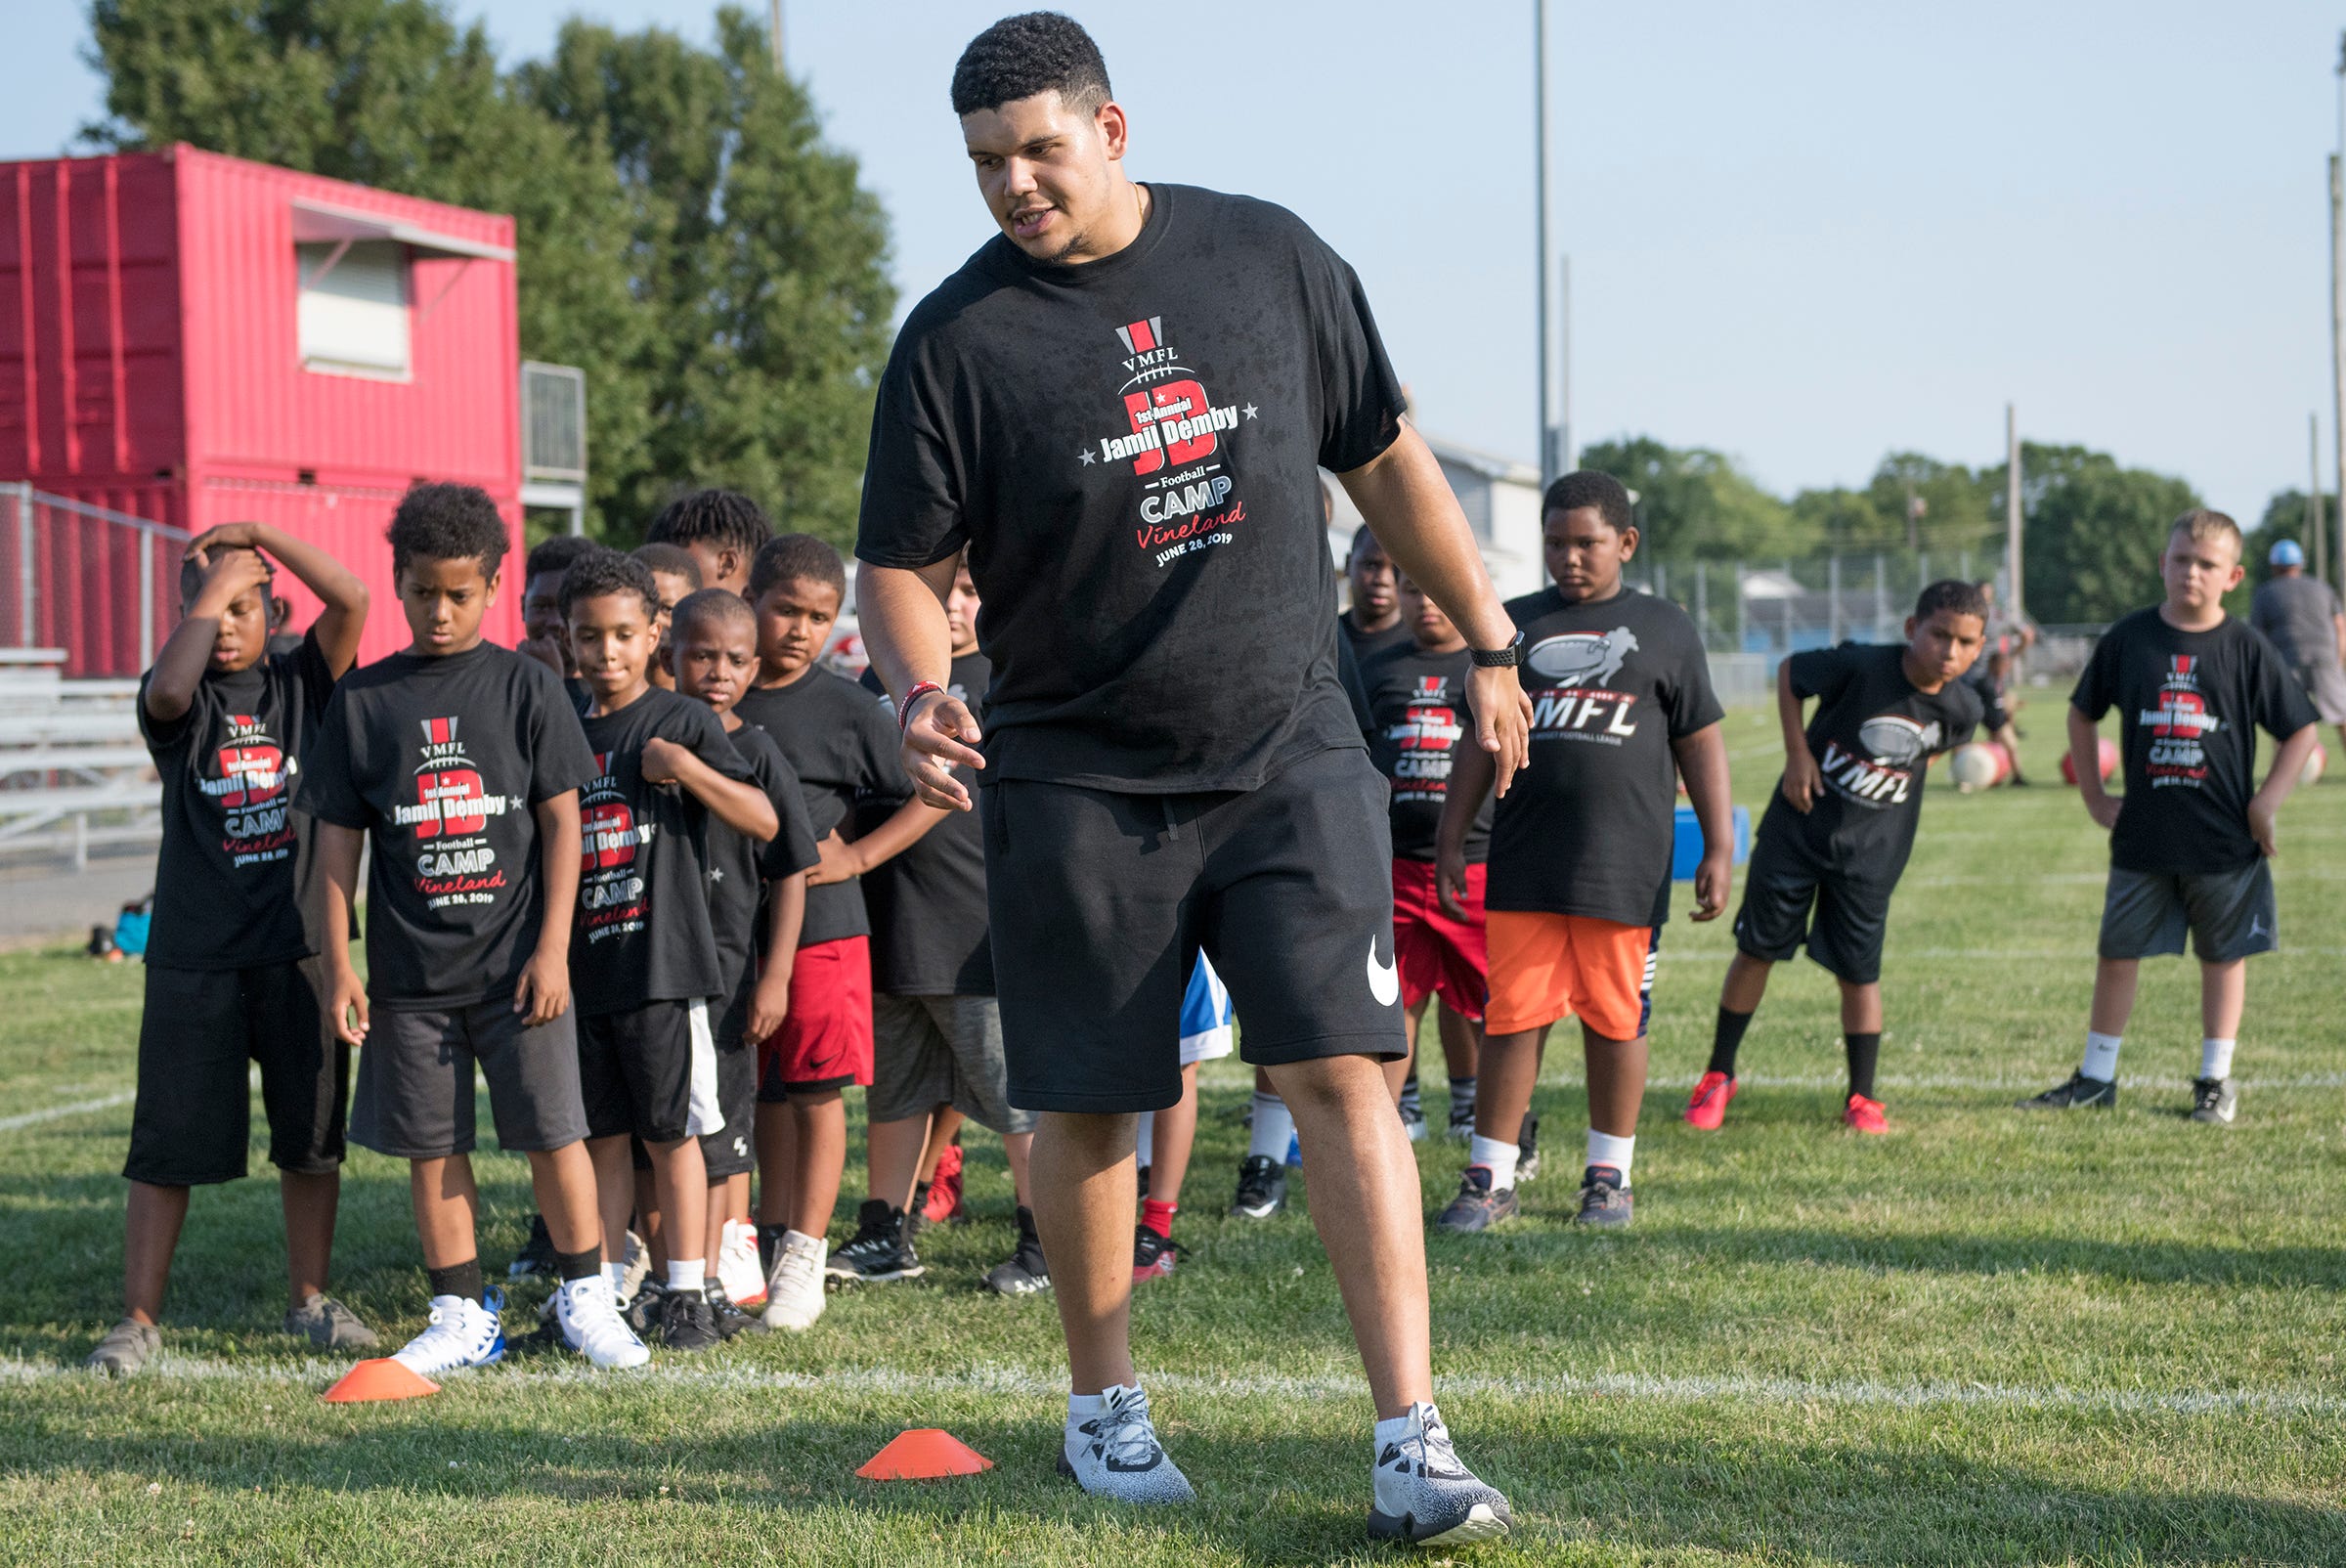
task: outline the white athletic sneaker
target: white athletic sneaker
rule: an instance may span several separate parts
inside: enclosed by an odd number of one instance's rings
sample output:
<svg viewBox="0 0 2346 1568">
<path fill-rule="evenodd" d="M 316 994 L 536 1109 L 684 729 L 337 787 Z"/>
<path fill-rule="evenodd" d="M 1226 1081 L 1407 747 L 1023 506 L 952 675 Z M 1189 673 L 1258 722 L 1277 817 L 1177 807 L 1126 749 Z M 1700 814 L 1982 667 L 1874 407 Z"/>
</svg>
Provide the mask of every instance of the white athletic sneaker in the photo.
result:
<svg viewBox="0 0 2346 1568">
<path fill-rule="evenodd" d="M 767 1295 L 761 1319 L 768 1328 L 800 1331 L 811 1327 L 821 1316 L 826 1306 L 823 1274 L 827 1250 L 827 1241 L 793 1232 L 786 1234 L 766 1282 Z"/>
<path fill-rule="evenodd" d="M 462 1369 L 496 1363 L 506 1350 L 499 1314 L 502 1304 L 501 1292 L 491 1286 L 481 1302 L 451 1294 L 432 1298 L 428 1328 L 391 1357 L 421 1376 L 435 1377 Z"/>
<path fill-rule="evenodd" d="M 1412 1405 L 1405 1418 L 1407 1425 L 1397 1437 L 1380 1438 L 1373 1473 L 1373 1503 L 1368 1531 L 1373 1539 L 1397 1539 L 1412 1545 L 1461 1545 L 1505 1535 L 1512 1526 L 1512 1513 L 1503 1496 L 1475 1477 L 1458 1459 L 1437 1408 L 1428 1401 Z"/>
<path fill-rule="evenodd" d="M 1195 1502 L 1194 1489 L 1163 1450 L 1153 1431 L 1147 1395 L 1139 1386 L 1114 1385 L 1103 1390 L 1101 1411 L 1087 1417 L 1068 1416 L 1058 1465 L 1059 1473 L 1074 1480 L 1089 1494 L 1134 1504 L 1168 1504 Z"/>
<path fill-rule="evenodd" d="M 598 1368 L 623 1370 L 644 1366 L 650 1359 L 650 1351 L 621 1316 L 609 1278 L 599 1272 L 559 1285 L 553 1297 L 557 1327 L 564 1341 Z"/>
<path fill-rule="evenodd" d="M 721 1229 L 721 1243 L 716 1264 L 717 1282 L 734 1305 L 746 1311 L 757 1311 L 767 1296 L 766 1281 L 760 1263 L 755 1225 L 728 1219 Z"/>
</svg>

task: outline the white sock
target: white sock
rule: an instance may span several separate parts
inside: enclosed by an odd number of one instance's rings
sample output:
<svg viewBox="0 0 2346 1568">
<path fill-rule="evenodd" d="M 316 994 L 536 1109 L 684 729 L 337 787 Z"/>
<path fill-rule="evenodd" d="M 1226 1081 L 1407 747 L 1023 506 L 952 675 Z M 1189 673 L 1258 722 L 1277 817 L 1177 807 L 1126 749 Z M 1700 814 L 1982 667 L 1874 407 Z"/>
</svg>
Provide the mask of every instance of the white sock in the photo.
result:
<svg viewBox="0 0 2346 1568">
<path fill-rule="evenodd" d="M 1608 1166 L 1619 1170 L 1624 1188 L 1629 1186 L 1635 1140 L 1634 1135 L 1621 1136 L 1605 1134 L 1591 1128 L 1587 1132 L 1586 1164 Z"/>
<path fill-rule="evenodd" d="M 603 1275 L 616 1293 L 623 1288 L 626 1270 L 625 1263 L 606 1263 L 603 1267 Z"/>
<path fill-rule="evenodd" d="M 2085 1076 L 2113 1083 L 2123 1036 L 2097 1032 L 2089 1029 L 2087 1043 L 2080 1069 Z"/>
<path fill-rule="evenodd" d="M 1140 1167 L 1147 1168 L 1152 1165 L 1154 1112 L 1147 1112 L 1139 1115 L 1136 1148 L 1136 1161 Z"/>
<path fill-rule="evenodd" d="M 1382 1455 L 1389 1444 L 1399 1443 L 1410 1436 L 1417 1407 L 1413 1406 L 1401 1416 L 1379 1419 L 1374 1423 L 1373 1446 L 1375 1454 Z"/>
<path fill-rule="evenodd" d="M 1520 1149 L 1518 1144 L 1488 1139 L 1477 1133 L 1470 1140 L 1469 1164 L 1487 1167 L 1492 1173 L 1494 1192 L 1514 1188 Z"/>
<path fill-rule="evenodd" d="M 668 1287 L 673 1291 L 695 1293 L 704 1291 L 706 1275 L 705 1260 L 699 1259 L 688 1261 L 672 1259 L 668 1266 Z"/>
<path fill-rule="evenodd" d="M 1283 1165 L 1295 1128 L 1291 1113 L 1278 1096 L 1257 1091 L 1252 1098 L 1252 1121 L 1248 1152 L 1249 1157 L 1266 1157 Z"/>
<path fill-rule="evenodd" d="M 2219 1079 L 2230 1076 L 2237 1042 L 2233 1038 L 2203 1038 L 2200 1073 L 2200 1077 Z"/>
</svg>

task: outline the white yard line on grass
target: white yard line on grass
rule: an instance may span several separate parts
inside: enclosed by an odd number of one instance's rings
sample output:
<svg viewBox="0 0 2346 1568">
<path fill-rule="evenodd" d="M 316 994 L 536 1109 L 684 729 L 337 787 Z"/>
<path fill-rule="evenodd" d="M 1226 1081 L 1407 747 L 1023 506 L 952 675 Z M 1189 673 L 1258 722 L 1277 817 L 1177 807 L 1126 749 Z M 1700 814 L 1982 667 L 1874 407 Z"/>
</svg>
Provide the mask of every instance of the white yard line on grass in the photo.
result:
<svg viewBox="0 0 2346 1568">
<path fill-rule="evenodd" d="M 42 1110 L 0 1118 L 0 1133 L 19 1131 L 47 1121 L 105 1111 L 130 1104 L 136 1099 L 135 1091 L 126 1090 L 98 1098 L 46 1108 Z"/>
<path fill-rule="evenodd" d="M 2096 956 L 2092 949 L 2029 949 L 1912 948 L 1892 945 L 1888 954 L 1889 961 L 2042 962 L 2092 964 Z M 2346 947 L 2282 947 L 2258 956 L 2259 960 L 2315 958 L 2331 959 L 2346 957 Z M 1673 949 L 1666 944 L 1655 956 L 1659 962 L 1700 962 L 1718 965 L 1722 955 L 1716 950 L 1690 951 L 1681 946 Z"/>
<path fill-rule="evenodd" d="M 1532 1377 L 1455 1376 L 1438 1380 L 1444 1396 L 1598 1398 L 1697 1402 L 1730 1399 L 1776 1405 L 1829 1404 L 1898 1409 L 1959 1407 L 2121 1414 L 2346 1416 L 2346 1398 L 2303 1389 L 2176 1391 L 1953 1382 L 1805 1381 L 1762 1376 L 1591 1373 Z M 596 1372 L 569 1362 L 537 1367 L 510 1366 L 468 1375 L 536 1384 L 599 1384 L 618 1389 L 648 1383 L 683 1388 L 828 1392 L 924 1399 L 961 1394 L 1047 1399 L 1063 1394 L 1066 1385 L 1061 1373 L 1015 1367 L 980 1367 L 959 1374 L 909 1373 L 884 1367 L 799 1373 L 738 1366 L 679 1367 L 664 1364 L 630 1372 Z M 1148 1379 L 1151 1389 L 1216 1398 L 1292 1401 L 1365 1398 L 1367 1386 L 1356 1377 L 1250 1373 L 1227 1375 L 1158 1372 Z M 350 1364 L 314 1360 L 234 1363 L 165 1353 L 140 1379 L 327 1387 Z M 13 1359 L 0 1360 L 0 1385 L 90 1378 L 80 1368 Z"/>
<path fill-rule="evenodd" d="M 1909 1090 L 1949 1090 L 1993 1093 L 2042 1089 L 2052 1068 L 2043 1073 L 2011 1077 L 1881 1073 L 1877 1081 L 1882 1088 Z M 2237 1081 L 2241 1092 L 2346 1088 L 2346 1072 L 2328 1072 L 2271 1078 L 2244 1078 Z M 1738 1086 L 1846 1091 L 1845 1075 L 1785 1076 L 1739 1073 Z M 2119 1077 L 2119 1087 L 2137 1090 L 2184 1090 L 2193 1080 L 2181 1075 L 2129 1075 Z M 1654 1075 L 1647 1080 L 1651 1089 L 1690 1088 L 1700 1079 L 1693 1074 Z M 1580 1087 L 1586 1080 L 1578 1074 L 1542 1074 L 1538 1081 L 1544 1087 Z"/>
</svg>

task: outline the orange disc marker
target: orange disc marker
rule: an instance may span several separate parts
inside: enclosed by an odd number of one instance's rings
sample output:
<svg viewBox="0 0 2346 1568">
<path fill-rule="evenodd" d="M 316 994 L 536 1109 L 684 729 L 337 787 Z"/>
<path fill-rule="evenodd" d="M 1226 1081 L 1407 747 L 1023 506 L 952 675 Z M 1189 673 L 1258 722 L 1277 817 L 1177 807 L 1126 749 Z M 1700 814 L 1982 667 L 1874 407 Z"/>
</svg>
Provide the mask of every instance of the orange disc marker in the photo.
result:
<svg viewBox="0 0 2346 1568">
<path fill-rule="evenodd" d="M 978 1473 L 993 1466 L 993 1462 L 940 1429 L 910 1429 L 896 1436 L 855 1472 L 859 1477 L 875 1480 L 935 1479 Z"/>
<path fill-rule="evenodd" d="M 392 1358 L 377 1358 L 361 1361 L 321 1397 L 326 1402 L 353 1403 L 403 1400 L 432 1395 L 440 1391 L 440 1386 Z"/>
</svg>

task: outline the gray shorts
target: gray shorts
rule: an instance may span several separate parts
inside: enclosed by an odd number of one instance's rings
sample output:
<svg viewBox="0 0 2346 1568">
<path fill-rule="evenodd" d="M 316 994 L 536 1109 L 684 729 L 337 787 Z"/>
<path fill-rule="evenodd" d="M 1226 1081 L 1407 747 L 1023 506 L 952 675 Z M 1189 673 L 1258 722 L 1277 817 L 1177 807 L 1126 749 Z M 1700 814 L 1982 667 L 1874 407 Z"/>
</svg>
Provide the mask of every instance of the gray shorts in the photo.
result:
<svg viewBox="0 0 2346 1568">
<path fill-rule="evenodd" d="M 2346 673 L 2335 664 L 2300 666 L 2295 672 L 2313 704 L 2321 720 L 2334 724 L 2346 724 Z"/>
<path fill-rule="evenodd" d="M 358 1052 L 357 1087 L 349 1123 L 349 1140 L 388 1156 L 413 1159 L 436 1158 L 472 1151 L 475 1145 L 474 1064 L 487 1083 L 498 1141 L 506 1152 L 539 1152 L 558 1149 L 586 1138 L 587 1127 L 582 1096 L 575 1012 L 536 1028 L 527 1027 L 506 999 L 495 998 L 466 1007 L 440 1011 L 373 1010 L 366 1045 Z"/>
<path fill-rule="evenodd" d="M 872 998 L 875 1044 L 873 1080 L 867 1095 L 867 1116 L 874 1121 L 895 1121 L 925 1115 L 936 1106 L 948 1104 L 978 1124 L 1004 1136 L 1033 1131 L 1036 1114 L 1010 1106 L 999 1009 L 994 996 L 910 996 L 880 993 Z"/>
<path fill-rule="evenodd" d="M 2183 954 L 2188 930 L 2195 956 L 2204 963 L 2226 963 L 2277 947 L 2277 903 L 2269 863 L 2263 858 L 2236 871 L 2197 873 L 2155 873 L 2110 868 L 2099 942 L 2099 955 L 2109 960 Z"/>
</svg>

